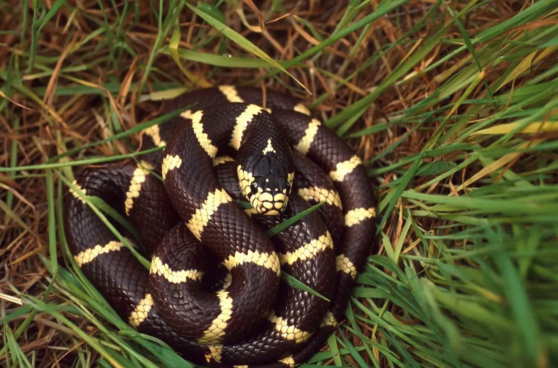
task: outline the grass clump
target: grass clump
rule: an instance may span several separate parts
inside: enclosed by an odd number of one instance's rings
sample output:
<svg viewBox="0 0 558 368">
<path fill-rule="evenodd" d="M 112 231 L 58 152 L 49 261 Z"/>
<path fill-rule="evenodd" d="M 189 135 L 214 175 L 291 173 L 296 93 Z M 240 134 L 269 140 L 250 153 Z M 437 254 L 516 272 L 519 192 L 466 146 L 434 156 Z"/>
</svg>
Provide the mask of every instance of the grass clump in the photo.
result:
<svg viewBox="0 0 558 368">
<path fill-rule="evenodd" d="M 159 122 L 158 101 L 194 88 L 229 83 L 260 86 L 287 91 L 307 101 L 313 113 L 352 145 L 366 164 L 378 199 L 377 250 L 371 255 L 352 295 L 346 322 L 307 366 L 330 365 L 349 367 L 551 367 L 558 364 L 558 246 L 558 38 L 558 1 L 325 1 L 296 4 L 268 0 L 249 7 L 250 2 L 218 1 L 198 4 L 184 1 L 152 2 L 68 1 L 32 2 L 4 0 L 0 5 L 0 148 L 0 265 L 0 322 L 3 326 L 0 358 L 2 366 L 148 366 L 190 366 L 187 362 L 150 337 L 138 334 L 116 315 L 78 270 L 69 255 L 62 227 L 61 193 L 83 166 L 135 156 L 139 131 Z"/>
</svg>

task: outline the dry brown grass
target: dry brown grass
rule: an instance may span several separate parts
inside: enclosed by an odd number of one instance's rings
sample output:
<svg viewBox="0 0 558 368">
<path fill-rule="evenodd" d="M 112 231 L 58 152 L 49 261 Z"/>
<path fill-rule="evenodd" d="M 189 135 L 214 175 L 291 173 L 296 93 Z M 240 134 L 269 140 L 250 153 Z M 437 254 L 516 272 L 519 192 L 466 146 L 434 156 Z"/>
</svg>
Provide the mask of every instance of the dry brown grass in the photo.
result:
<svg viewBox="0 0 558 368">
<path fill-rule="evenodd" d="M 289 70 L 309 91 L 311 95 L 284 73 L 266 79 L 267 71 L 260 68 L 217 68 L 208 64 L 182 59 L 181 69 L 170 55 L 156 54 L 152 65 L 148 64 L 161 28 L 148 1 L 140 1 L 139 18 L 135 19 L 133 2 L 83 0 L 64 3 L 38 34 L 33 65 L 29 65 L 33 39 L 31 2 L 9 0 L 0 5 L 0 28 L 15 32 L 0 34 L 0 72 L 13 71 L 1 79 L 12 79 L 11 89 L 0 100 L 0 167 L 36 165 L 67 150 L 109 137 L 118 129 L 124 131 L 156 116 L 159 106 L 155 92 L 184 86 L 195 88 L 194 78 L 201 79 L 199 85 L 250 84 L 266 89 L 288 91 L 310 103 L 324 96 L 313 112 L 324 122 L 369 94 L 386 80 L 403 60 L 408 58 L 445 24 L 451 24 L 443 39 L 405 75 L 411 81 L 388 86 L 368 108 L 351 131 L 390 122 L 409 108 L 415 106 L 441 87 L 454 70 L 458 71 L 471 61 L 465 53 L 457 54 L 417 77 L 421 73 L 462 44 L 462 34 L 443 4 L 417 33 L 406 36 L 436 4 L 433 0 L 411 1 L 373 22 L 370 26 L 350 34 Z M 67 302 L 67 297 L 55 292 L 46 296 L 52 277 L 38 255 L 49 256 L 48 203 L 44 169 L 0 174 L 0 198 L 3 204 L 0 220 L 0 308 L 7 315 L 21 301 L 14 290 L 57 304 Z M 257 12 L 245 2 L 222 7 L 227 24 L 277 61 L 290 60 L 320 42 L 300 20 L 306 20 L 324 40 L 334 32 L 346 13 L 348 1 L 311 1 L 305 2 L 285 1 L 283 9 L 270 10 L 277 1 L 256 1 Z M 39 367 L 70 366 L 84 343 L 72 330 L 47 313 L 38 313 L 17 339 L 20 349 Z M 374 164 L 376 168 L 386 167 L 421 152 L 440 123 L 440 119 L 430 121 L 410 134 L 414 124 L 395 124 L 376 133 L 349 140 L 365 161 L 380 154 L 386 155 Z M 180 14 L 180 49 L 190 50 L 204 44 L 198 51 L 211 55 L 228 54 L 234 57 L 252 57 L 237 44 L 223 37 L 186 7 Z M 510 19 L 530 6 L 530 1 L 489 1 L 469 11 L 460 19 L 471 38 Z M 384 221 L 382 232 L 396 245 L 405 226 L 404 209 L 417 209 L 416 205 L 400 201 Z M 426 193 L 464 195 L 455 188 L 483 168 L 478 162 L 456 173 L 450 179 L 430 186 Z M 71 159 L 129 153 L 130 149 L 120 139 L 82 151 Z M 553 66 L 557 58 L 548 57 L 507 87 L 508 92 Z M 373 176 L 380 199 L 391 190 L 389 183 L 402 177 L 395 169 Z M 501 79 L 515 59 L 484 68 L 486 82 L 489 86 Z M 556 24 L 556 18 L 537 19 L 509 32 L 510 37 L 520 32 Z M 443 155 L 425 158 L 425 163 L 436 161 L 455 161 L 463 158 L 463 151 L 453 151 Z M 430 108 L 435 110 L 458 101 L 466 90 L 465 86 Z M 431 229 L 449 222 L 442 218 L 423 217 L 419 221 L 420 228 Z M 403 253 L 413 254 L 421 239 L 409 235 L 403 245 Z M 98 332 L 86 322 L 67 312 L 66 316 L 92 336 Z M 354 16 L 353 22 L 363 18 L 379 5 L 379 1 L 372 0 Z M 487 98 L 485 83 L 479 83 L 469 98 Z M 466 2 L 450 1 L 449 6 L 456 14 L 468 6 Z M 15 332 L 29 313 L 24 313 L 8 323 Z M 266 30 L 257 33 L 243 23 L 242 17 L 253 28 L 263 19 Z M 413 181 L 414 188 L 430 180 L 433 176 L 422 176 Z M 558 159 L 555 152 L 540 153 L 550 161 Z M 48 0 L 41 14 L 45 15 L 55 2 Z M 373 328 L 361 323 L 368 336 L 374 336 Z M 461 106 L 455 114 L 465 114 L 470 106 Z M 170 45 L 171 31 L 162 41 L 162 45 Z M 122 16 L 125 3 L 132 9 L 127 16 Z M 143 79 L 148 91 L 138 90 Z M 65 265 L 60 248 L 58 264 Z M 25 11 L 27 16 L 25 33 L 22 15 Z M 72 93 L 67 86 L 77 86 L 77 93 Z M 137 147 L 138 134 L 130 141 Z M 83 44 L 92 32 L 99 33 Z M 361 344 L 356 336 L 352 341 L 355 346 Z M 379 241 L 382 254 L 387 246 Z M 407 134 L 402 144 L 393 145 Z M 352 75 L 345 84 L 340 81 Z"/>
</svg>

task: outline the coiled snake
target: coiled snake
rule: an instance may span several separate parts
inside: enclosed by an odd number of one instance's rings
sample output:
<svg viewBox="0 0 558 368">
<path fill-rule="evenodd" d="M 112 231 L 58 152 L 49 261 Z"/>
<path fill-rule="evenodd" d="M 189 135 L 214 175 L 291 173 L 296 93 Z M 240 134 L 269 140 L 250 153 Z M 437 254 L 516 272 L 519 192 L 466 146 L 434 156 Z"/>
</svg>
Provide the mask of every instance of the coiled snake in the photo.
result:
<svg viewBox="0 0 558 368">
<path fill-rule="evenodd" d="M 100 197 L 128 218 L 138 231 L 151 265 L 148 271 L 103 223 L 78 192 L 72 189 L 65 202 L 65 231 L 72 255 L 85 275 L 122 317 L 140 332 L 160 338 L 185 358 L 199 364 L 211 366 L 239 366 L 292 367 L 311 358 L 343 319 L 352 285 L 370 250 L 375 229 L 373 196 L 361 161 L 343 141 L 310 115 L 309 111 L 293 97 L 268 91 L 265 108 L 261 89 L 221 86 L 193 91 L 166 102 L 165 112 L 192 106 L 177 116 L 144 131 L 142 149 L 165 146 L 164 150 L 143 155 L 141 160 L 86 168 L 73 184 L 83 195 Z M 323 205 L 274 236 L 267 236 L 265 231 L 319 202 Z M 318 293 L 306 292 L 281 280 L 281 272 L 291 275 Z M 241 208 L 238 201 L 251 202 L 249 207 Z"/>
</svg>

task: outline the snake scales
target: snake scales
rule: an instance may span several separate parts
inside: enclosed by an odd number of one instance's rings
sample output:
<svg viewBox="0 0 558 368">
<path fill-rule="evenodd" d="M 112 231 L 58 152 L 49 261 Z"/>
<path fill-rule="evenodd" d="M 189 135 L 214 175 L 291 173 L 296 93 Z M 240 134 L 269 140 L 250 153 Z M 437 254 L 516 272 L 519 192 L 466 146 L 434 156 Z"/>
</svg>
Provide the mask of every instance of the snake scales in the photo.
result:
<svg viewBox="0 0 558 368">
<path fill-rule="evenodd" d="M 266 94 L 265 108 L 261 89 L 226 86 L 193 91 L 166 102 L 163 113 L 192 105 L 190 110 L 144 131 L 142 149 L 166 146 L 163 150 L 144 155 L 138 160 L 86 168 L 73 184 L 84 194 L 100 197 L 129 219 L 139 232 L 144 254 L 151 259 L 150 270 L 146 269 L 93 212 L 84 199 L 71 188 L 65 202 L 65 230 L 71 252 L 82 271 L 120 315 L 140 332 L 160 338 L 185 358 L 202 365 L 221 367 L 238 366 L 292 367 L 308 360 L 324 343 L 344 317 L 351 287 L 370 250 L 374 233 L 374 204 L 367 176 L 360 160 L 342 140 L 316 120 L 302 104 L 288 95 L 272 92 Z M 271 238 L 264 231 L 319 202 L 325 202 L 321 207 Z M 291 286 L 281 280 L 281 271 L 293 276 L 327 299 Z M 238 200 L 250 202 L 252 208 L 240 208 Z"/>
</svg>

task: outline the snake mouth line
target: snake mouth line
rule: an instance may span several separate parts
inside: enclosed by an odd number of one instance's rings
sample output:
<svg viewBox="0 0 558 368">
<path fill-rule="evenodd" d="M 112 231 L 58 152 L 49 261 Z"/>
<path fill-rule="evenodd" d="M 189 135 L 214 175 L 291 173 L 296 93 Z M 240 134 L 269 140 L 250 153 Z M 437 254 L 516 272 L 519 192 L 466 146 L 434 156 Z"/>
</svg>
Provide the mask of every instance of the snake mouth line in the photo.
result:
<svg viewBox="0 0 558 368">
<path fill-rule="evenodd" d="M 256 213 L 263 215 L 274 216 L 282 214 L 287 206 L 288 200 L 289 190 L 285 188 L 282 192 L 277 191 L 273 192 L 268 189 L 265 191 L 260 187 L 256 187 L 254 188 L 256 181 L 252 173 L 244 170 L 238 165 L 237 171 L 240 180 L 239 184 L 242 192 L 249 201 L 251 206 Z M 291 185 L 294 175 L 289 174 L 289 185 Z"/>
<path fill-rule="evenodd" d="M 285 209 L 288 202 L 288 197 L 283 193 L 278 193 L 274 195 L 270 193 L 266 192 L 267 193 L 260 193 L 253 195 L 250 201 L 251 205 L 255 210 L 258 214 L 269 216 L 276 216 L 281 214 Z"/>
</svg>

